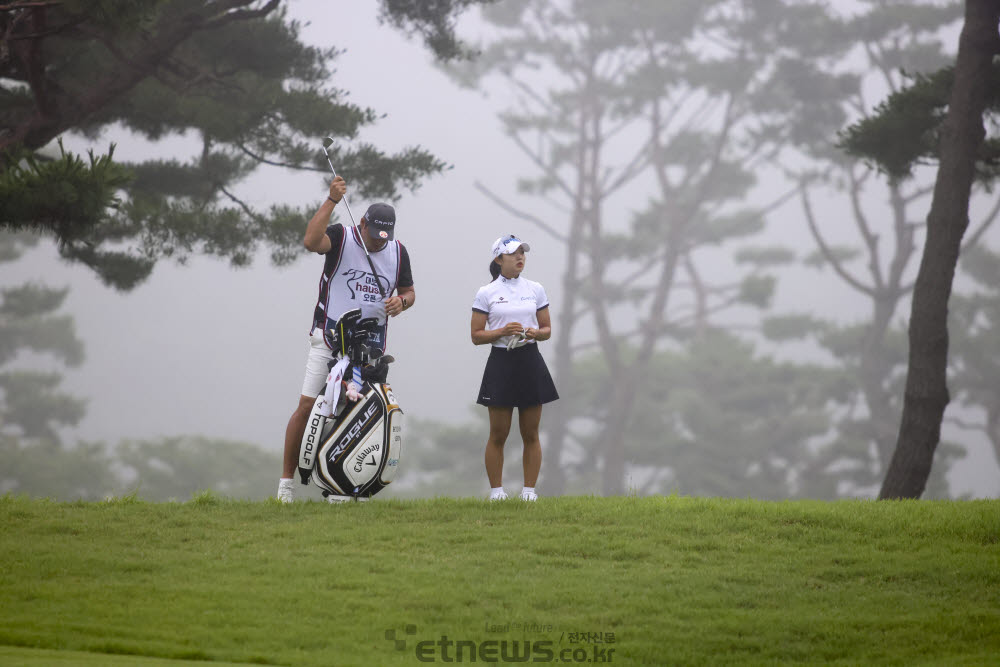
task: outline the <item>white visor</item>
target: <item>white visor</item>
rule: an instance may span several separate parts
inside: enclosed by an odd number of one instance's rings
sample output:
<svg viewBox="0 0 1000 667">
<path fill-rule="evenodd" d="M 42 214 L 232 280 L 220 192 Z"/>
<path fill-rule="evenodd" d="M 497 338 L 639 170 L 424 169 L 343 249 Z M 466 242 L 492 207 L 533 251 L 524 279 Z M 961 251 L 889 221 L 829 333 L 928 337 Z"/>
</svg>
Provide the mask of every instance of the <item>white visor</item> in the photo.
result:
<svg viewBox="0 0 1000 667">
<path fill-rule="evenodd" d="M 513 235 L 509 235 L 498 238 L 494 243 L 492 249 L 494 259 L 503 254 L 513 254 L 519 247 L 523 247 L 525 252 L 530 251 L 530 246 Z"/>
</svg>

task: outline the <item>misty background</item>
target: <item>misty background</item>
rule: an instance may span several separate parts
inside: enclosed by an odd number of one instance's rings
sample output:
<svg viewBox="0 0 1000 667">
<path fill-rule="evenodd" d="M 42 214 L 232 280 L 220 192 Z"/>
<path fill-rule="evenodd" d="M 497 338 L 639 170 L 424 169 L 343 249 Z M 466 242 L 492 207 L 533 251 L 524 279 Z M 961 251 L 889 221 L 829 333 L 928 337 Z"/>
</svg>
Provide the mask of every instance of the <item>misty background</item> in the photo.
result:
<svg viewBox="0 0 1000 667">
<path fill-rule="evenodd" d="M 487 428 L 485 409 L 474 404 L 488 348 L 470 344 L 470 306 L 477 289 L 488 281 L 489 248 L 497 235 L 515 233 L 531 245 L 524 276 L 543 283 L 551 301 L 554 338 L 565 318 L 562 281 L 566 268 L 565 248 L 543 225 L 565 232 L 566 210 L 549 199 L 518 191 L 519 180 L 534 175 L 535 166 L 509 138 L 499 115 L 517 104 L 518 91 L 494 77 L 478 89 L 460 88 L 423 44 L 378 21 L 376 3 L 301 1 L 287 2 L 290 16 L 305 23 L 300 36 L 305 43 L 345 49 L 336 61 L 335 86 L 350 91 L 350 101 L 385 115 L 360 137 L 391 153 L 418 144 L 452 166 L 442 174 L 426 178 L 416 192 L 405 191 L 396 201 L 397 237 L 410 252 L 417 299 L 415 307 L 390 322 L 387 351 L 396 357 L 389 379 L 411 426 L 424 420 L 456 430 L 447 437 L 464 439 L 468 469 L 485 494 L 488 485 L 481 467 Z M 90 269 L 61 261 L 51 240 L 44 239 L 15 262 L 3 265 L 3 287 L 30 281 L 71 288 L 61 312 L 72 316 L 87 357 L 81 366 L 63 370 L 63 391 L 86 399 L 86 413 L 77 427 L 65 430 L 67 440 L 113 442 L 183 436 L 239 441 L 280 456 L 286 423 L 298 400 L 322 258 L 305 252 L 291 266 L 273 267 L 262 250 L 249 268 L 233 269 L 225 260 L 194 256 L 183 265 L 160 260 L 149 279 L 127 293 L 104 286 Z M 770 312 L 808 312 L 846 324 L 870 318 L 872 308 L 831 271 L 798 264 L 780 266 Z M 761 169 L 759 182 L 747 196 L 759 207 L 776 202 L 753 244 L 785 246 L 802 259 L 817 251 L 800 203 L 778 171 Z M 945 422 L 943 439 L 961 444 L 966 453 L 947 472 L 952 497 L 1000 496 L 1000 466 L 986 435 Z M 240 185 L 238 195 L 253 206 L 287 203 L 312 206 L 323 200 L 328 177 L 264 166 Z M 79 152 L 117 142 L 116 157 L 125 160 L 189 156 L 200 150 L 197 139 L 174 138 L 156 145 L 114 130 L 98 141 L 66 136 L 66 148 Z M 720 314 L 720 320 L 757 343 L 756 354 L 783 360 L 832 365 L 833 359 L 814 343 L 765 341 L 755 330 L 755 310 L 737 308 Z M 649 180 L 640 178 L 609 194 L 603 203 L 608 228 L 627 234 L 633 213 L 654 196 Z M 381 495 L 405 494 L 442 457 L 462 456 L 460 448 L 439 452 L 405 443 L 397 483 Z M 842 199 L 819 192 L 812 203 L 830 244 L 853 243 Z M 731 248 L 708 248 L 702 255 L 701 272 L 720 282 L 741 279 Z M 473 44 L 492 41 L 495 29 L 473 8 L 458 24 L 457 35 Z M 514 428 L 508 441 L 506 485 L 520 483 L 520 440 Z M 625 131 L 612 158 L 626 163 L 637 140 Z M 351 207 L 358 218 L 370 202 L 351 191 L 351 173 L 344 173 Z M 58 367 L 42 355 L 23 354 L 20 366 L 43 369 Z M 957 43 L 959 20 L 942 31 L 951 54 Z M 987 247 L 1000 248 L 1000 234 L 994 225 L 980 239 Z M 873 106 L 888 92 L 875 81 L 866 97 Z M 903 331 L 909 312 L 908 298 L 892 319 Z M 988 213 L 992 199 L 976 200 L 972 218 Z M 567 493 L 600 493 L 600 488 L 568 484 Z M 602 392 L 600 374 L 578 379 Z M 576 323 L 582 340 L 594 332 L 591 322 Z M 545 461 L 538 487 L 544 496 L 550 461 Z M 952 402 L 947 414 L 976 419 Z M 854 488 L 845 495 L 874 495 L 878 488 Z M 349 225 L 345 207 L 337 207 L 334 221 Z M 934 169 L 925 169 L 916 178 L 932 184 Z M 540 348 L 552 369 L 551 341 Z M 831 3 L 847 13 L 859 3 Z M 915 276 L 919 256 L 909 264 L 906 275 Z M 278 457 L 269 475 L 277 487 Z M 914 217 L 924 220 L 929 200 Z M 570 392 L 555 376 L 564 398 Z M 552 74 L 539 69 L 538 81 Z M 646 435 L 655 444 L 656 428 Z"/>
</svg>

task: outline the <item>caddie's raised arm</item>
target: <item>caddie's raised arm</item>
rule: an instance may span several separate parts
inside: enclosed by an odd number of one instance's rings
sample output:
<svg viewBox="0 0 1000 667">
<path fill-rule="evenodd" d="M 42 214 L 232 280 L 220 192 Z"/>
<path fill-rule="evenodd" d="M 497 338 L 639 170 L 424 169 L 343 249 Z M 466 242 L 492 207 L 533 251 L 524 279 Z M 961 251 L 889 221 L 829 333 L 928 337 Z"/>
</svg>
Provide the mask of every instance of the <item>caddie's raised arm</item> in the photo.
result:
<svg viewBox="0 0 1000 667">
<path fill-rule="evenodd" d="M 304 239 L 304 245 L 309 251 L 324 254 L 331 250 L 331 242 L 326 233 L 334 207 L 346 195 L 346 183 L 341 176 L 336 176 L 331 182 L 329 188 L 329 195 L 308 223 Z"/>
</svg>

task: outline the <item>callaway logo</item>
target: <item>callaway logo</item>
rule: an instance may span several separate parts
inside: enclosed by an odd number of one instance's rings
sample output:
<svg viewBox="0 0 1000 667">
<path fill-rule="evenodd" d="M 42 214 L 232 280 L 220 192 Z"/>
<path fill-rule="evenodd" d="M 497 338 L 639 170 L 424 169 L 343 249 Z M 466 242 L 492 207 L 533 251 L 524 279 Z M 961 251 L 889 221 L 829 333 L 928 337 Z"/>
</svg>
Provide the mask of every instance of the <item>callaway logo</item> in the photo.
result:
<svg viewBox="0 0 1000 667">
<path fill-rule="evenodd" d="M 356 456 L 355 460 L 354 471 L 360 473 L 363 468 L 363 465 L 376 465 L 376 461 L 374 453 L 380 451 L 380 443 L 376 443 L 366 448 Z M 370 461 L 366 462 L 365 459 L 369 454 L 373 455 Z"/>
</svg>

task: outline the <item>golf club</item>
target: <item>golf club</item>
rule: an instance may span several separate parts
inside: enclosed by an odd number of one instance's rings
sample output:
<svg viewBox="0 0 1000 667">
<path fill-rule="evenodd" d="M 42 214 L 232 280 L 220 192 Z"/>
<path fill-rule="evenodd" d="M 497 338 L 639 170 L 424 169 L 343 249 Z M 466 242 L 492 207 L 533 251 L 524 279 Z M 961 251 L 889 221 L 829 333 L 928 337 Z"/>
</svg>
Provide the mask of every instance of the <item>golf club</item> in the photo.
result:
<svg viewBox="0 0 1000 667">
<path fill-rule="evenodd" d="M 362 243 L 362 247 L 364 251 L 381 297 L 384 302 L 386 295 L 379 279 L 379 275 L 375 269 L 366 245 L 356 222 L 345 193 L 343 200 L 352 223 L 353 227 Z M 331 137 L 327 136 L 322 141 L 323 148 L 326 159 L 335 178 L 337 174 L 331 160 L 327 149 L 335 142 Z"/>
</svg>

